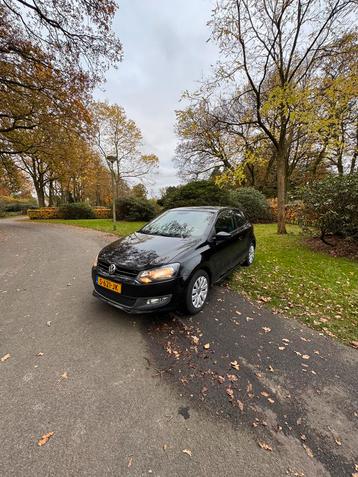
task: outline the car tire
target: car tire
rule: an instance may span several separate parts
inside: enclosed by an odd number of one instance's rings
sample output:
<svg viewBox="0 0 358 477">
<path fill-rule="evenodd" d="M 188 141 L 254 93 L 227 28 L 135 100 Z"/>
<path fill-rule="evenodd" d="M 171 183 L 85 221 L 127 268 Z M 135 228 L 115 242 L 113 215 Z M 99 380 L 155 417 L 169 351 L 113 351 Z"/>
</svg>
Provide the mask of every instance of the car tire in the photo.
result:
<svg viewBox="0 0 358 477">
<path fill-rule="evenodd" d="M 206 300 L 208 296 L 209 292 L 210 281 L 209 276 L 205 270 L 199 270 L 194 273 L 189 282 L 186 289 L 185 298 L 185 306 L 188 313 L 193 315 L 198 313 L 204 308 Z"/>
<path fill-rule="evenodd" d="M 248 253 L 246 260 L 242 263 L 242 265 L 247 267 L 251 265 L 252 265 L 253 262 L 255 257 L 255 245 L 252 241 L 249 246 Z"/>
</svg>

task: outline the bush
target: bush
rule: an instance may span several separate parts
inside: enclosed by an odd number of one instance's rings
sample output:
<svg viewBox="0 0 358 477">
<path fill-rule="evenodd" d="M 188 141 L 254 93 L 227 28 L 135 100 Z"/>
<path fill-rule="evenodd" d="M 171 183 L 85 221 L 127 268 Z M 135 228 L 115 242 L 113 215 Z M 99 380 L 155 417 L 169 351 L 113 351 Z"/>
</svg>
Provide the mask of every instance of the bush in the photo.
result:
<svg viewBox="0 0 358 477">
<path fill-rule="evenodd" d="M 241 209 L 250 222 L 256 223 L 261 222 L 270 222 L 272 219 L 272 217 L 269 206 L 264 195 L 257 190 L 251 187 L 242 187 L 229 193 L 231 205 L 232 205 Z"/>
<path fill-rule="evenodd" d="M 302 194 L 303 206 L 299 223 L 303 228 L 312 227 L 319 229 L 323 240 L 327 234 L 333 234 L 340 235 L 344 237 L 353 237 L 358 238 L 358 173 L 345 176 L 332 176 L 328 178 L 302 189 Z"/>
<path fill-rule="evenodd" d="M 27 199 L 12 197 L 14 196 L 1 196 L 0 201 L 1 207 L 5 216 L 7 212 L 8 213 L 22 213 L 26 214 L 27 209 L 36 208 L 36 203 L 35 199 L 27 198 Z"/>
<path fill-rule="evenodd" d="M 230 199 L 229 194 L 227 191 L 220 188 L 212 181 L 208 180 L 203 180 L 201 181 L 195 181 L 187 183 L 187 184 L 175 187 L 168 187 L 162 197 L 158 202 L 161 205 L 166 209 L 189 206 L 204 206 L 208 205 L 219 206 L 230 205 Z"/>
<path fill-rule="evenodd" d="M 105 207 L 93 207 L 92 211 L 93 210 L 95 218 L 101 219 L 110 218 L 112 217 L 112 212 L 111 208 Z"/>
<path fill-rule="evenodd" d="M 61 218 L 66 219 L 90 219 L 95 218 L 95 214 L 91 207 L 86 203 L 70 203 L 68 204 L 64 204 L 59 207 L 59 213 Z"/>
<path fill-rule="evenodd" d="M 287 223 L 294 224 L 298 224 L 302 213 L 303 204 L 301 200 L 293 200 L 295 201 L 288 202 L 285 206 L 285 218 Z M 272 220 L 273 221 L 277 221 L 277 198 L 271 198 L 267 200 Z"/>
<path fill-rule="evenodd" d="M 27 214 L 31 220 L 35 220 L 54 219 L 58 219 L 62 218 L 60 214 L 59 209 L 55 207 L 42 207 L 44 208 L 30 209 L 27 212 Z"/>
<path fill-rule="evenodd" d="M 121 220 L 136 221 L 148 221 L 154 218 L 156 215 L 157 210 L 151 201 L 146 199 L 137 197 L 129 196 L 129 197 L 118 199 L 116 203 L 116 211 L 117 219 Z"/>
</svg>

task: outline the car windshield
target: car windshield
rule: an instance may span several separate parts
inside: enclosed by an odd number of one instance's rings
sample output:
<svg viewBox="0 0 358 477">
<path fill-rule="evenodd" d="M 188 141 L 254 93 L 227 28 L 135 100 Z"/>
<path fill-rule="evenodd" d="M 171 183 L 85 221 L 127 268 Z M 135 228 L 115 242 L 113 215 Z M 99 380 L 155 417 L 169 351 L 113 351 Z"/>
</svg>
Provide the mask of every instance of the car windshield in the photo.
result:
<svg viewBox="0 0 358 477">
<path fill-rule="evenodd" d="M 143 227 L 139 232 L 152 235 L 158 235 L 172 237 L 178 237 L 185 238 L 202 236 L 211 222 L 213 217 L 213 213 L 209 211 L 196 210 L 173 210 L 165 213 Z"/>
</svg>

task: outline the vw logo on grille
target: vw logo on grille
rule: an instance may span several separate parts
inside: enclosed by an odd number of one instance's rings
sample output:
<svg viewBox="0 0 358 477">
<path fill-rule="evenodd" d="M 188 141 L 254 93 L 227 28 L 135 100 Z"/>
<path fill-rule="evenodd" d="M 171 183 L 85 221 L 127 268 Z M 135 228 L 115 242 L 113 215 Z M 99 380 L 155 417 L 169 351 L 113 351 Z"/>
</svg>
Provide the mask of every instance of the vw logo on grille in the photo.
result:
<svg viewBox="0 0 358 477">
<path fill-rule="evenodd" d="M 116 265 L 114 264 L 110 264 L 109 268 L 108 269 L 109 273 L 112 274 L 116 271 Z"/>
</svg>

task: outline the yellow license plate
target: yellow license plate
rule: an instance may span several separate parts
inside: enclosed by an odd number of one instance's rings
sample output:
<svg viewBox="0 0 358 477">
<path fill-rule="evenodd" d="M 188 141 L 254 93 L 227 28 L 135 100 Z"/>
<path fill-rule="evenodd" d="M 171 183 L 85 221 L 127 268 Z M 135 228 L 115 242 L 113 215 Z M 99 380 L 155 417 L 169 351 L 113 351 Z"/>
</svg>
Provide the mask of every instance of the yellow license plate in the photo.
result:
<svg viewBox="0 0 358 477">
<path fill-rule="evenodd" d="M 117 293 L 121 293 L 121 290 L 122 286 L 120 283 L 116 283 L 110 280 L 97 276 L 97 280 L 96 281 L 98 285 L 115 292 Z"/>
</svg>

